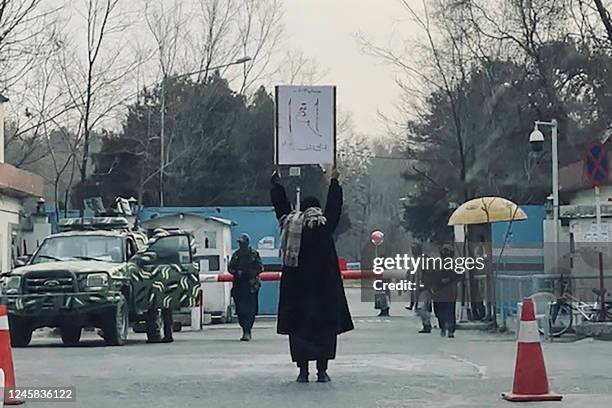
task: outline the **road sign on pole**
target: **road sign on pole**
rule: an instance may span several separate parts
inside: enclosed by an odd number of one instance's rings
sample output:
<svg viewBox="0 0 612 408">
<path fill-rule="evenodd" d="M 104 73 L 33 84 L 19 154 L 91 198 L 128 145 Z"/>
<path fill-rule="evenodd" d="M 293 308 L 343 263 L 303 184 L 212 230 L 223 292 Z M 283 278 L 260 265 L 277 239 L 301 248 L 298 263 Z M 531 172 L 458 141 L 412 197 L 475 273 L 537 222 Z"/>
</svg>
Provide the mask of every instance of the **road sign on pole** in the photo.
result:
<svg viewBox="0 0 612 408">
<path fill-rule="evenodd" d="M 596 221 L 597 231 L 596 245 L 599 249 L 598 254 L 600 281 L 600 288 L 599 301 L 601 310 L 605 310 L 605 296 L 606 290 L 604 287 L 604 276 L 603 257 L 602 250 L 606 248 L 607 244 L 602 242 L 602 229 L 601 214 L 600 191 L 600 187 L 607 184 L 609 179 L 608 154 L 606 146 L 602 143 L 596 142 L 588 149 L 585 159 L 585 171 L 589 181 L 594 188 L 595 192 Z"/>
<path fill-rule="evenodd" d="M 598 142 L 591 145 L 587 151 L 584 162 L 585 175 L 593 187 L 600 187 L 606 184 L 609 179 L 608 156 L 608 152 L 606 146 Z"/>
</svg>

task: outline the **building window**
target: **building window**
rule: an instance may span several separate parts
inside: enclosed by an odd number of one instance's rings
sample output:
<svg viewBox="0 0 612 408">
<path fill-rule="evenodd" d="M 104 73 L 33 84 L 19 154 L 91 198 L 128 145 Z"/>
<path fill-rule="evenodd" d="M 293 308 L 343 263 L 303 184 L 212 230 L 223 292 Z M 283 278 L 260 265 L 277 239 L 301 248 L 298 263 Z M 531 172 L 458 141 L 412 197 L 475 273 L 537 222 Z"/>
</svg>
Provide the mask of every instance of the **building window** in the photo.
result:
<svg viewBox="0 0 612 408">
<path fill-rule="evenodd" d="M 204 248 L 211 249 L 216 249 L 217 247 L 217 236 L 216 231 L 204 231 L 203 234 L 203 238 Z"/>
<path fill-rule="evenodd" d="M 209 255 L 207 256 L 203 256 L 199 257 L 200 267 L 200 272 L 213 272 L 220 271 L 220 257 L 217 255 Z"/>
</svg>

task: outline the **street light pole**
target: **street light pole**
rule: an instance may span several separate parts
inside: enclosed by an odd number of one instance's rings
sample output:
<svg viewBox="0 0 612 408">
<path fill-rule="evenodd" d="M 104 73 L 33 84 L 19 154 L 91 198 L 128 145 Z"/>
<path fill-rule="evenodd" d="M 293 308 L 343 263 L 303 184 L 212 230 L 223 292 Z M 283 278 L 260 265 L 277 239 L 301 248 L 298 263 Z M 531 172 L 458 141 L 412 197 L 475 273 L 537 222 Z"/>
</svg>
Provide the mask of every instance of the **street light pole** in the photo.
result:
<svg viewBox="0 0 612 408">
<path fill-rule="evenodd" d="M 175 75 L 170 77 L 164 74 L 161 84 L 161 101 L 160 124 L 160 157 L 159 180 L 159 193 L 160 207 L 164 207 L 164 173 L 166 165 L 165 160 L 165 124 L 166 90 L 166 82 L 169 80 L 174 80 L 187 77 L 193 75 L 219 69 L 235 65 L 244 64 L 252 59 L 249 57 L 243 57 L 233 62 L 186 73 Z"/>
<path fill-rule="evenodd" d="M 159 188 L 160 207 L 164 207 L 164 180 L 165 158 L 165 106 L 166 92 L 165 87 L 167 77 L 164 75 L 161 86 L 161 106 L 160 129 L 160 158 L 159 181 Z"/>
<path fill-rule="evenodd" d="M 554 250 L 553 254 L 554 258 L 554 267 L 558 261 L 559 229 L 559 187 L 558 174 L 559 170 L 558 157 L 558 122 L 555 118 L 550 121 L 535 121 L 535 128 L 534 132 L 537 131 L 538 126 L 551 126 L 552 156 L 552 184 L 553 206 L 553 222 Z"/>
</svg>

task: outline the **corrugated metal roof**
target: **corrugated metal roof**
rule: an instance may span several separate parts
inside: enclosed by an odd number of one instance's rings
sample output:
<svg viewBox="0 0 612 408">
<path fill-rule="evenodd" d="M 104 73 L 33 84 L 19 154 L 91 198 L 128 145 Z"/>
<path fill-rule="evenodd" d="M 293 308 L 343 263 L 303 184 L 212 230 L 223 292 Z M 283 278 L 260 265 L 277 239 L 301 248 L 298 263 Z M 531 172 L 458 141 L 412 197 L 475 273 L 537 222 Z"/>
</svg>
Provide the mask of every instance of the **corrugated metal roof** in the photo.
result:
<svg viewBox="0 0 612 408">
<path fill-rule="evenodd" d="M 153 214 L 148 220 L 143 220 L 141 216 L 142 224 L 146 226 L 149 221 L 153 221 L 161 219 L 165 219 L 175 217 L 179 217 L 181 214 L 188 217 L 195 217 L 220 223 L 224 225 L 231 226 L 236 224 L 231 220 L 219 217 L 210 216 L 203 214 L 198 214 L 190 212 L 189 213 L 177 212 L 178 213 L 170 214 L 157 215 Z"/>
</svg>

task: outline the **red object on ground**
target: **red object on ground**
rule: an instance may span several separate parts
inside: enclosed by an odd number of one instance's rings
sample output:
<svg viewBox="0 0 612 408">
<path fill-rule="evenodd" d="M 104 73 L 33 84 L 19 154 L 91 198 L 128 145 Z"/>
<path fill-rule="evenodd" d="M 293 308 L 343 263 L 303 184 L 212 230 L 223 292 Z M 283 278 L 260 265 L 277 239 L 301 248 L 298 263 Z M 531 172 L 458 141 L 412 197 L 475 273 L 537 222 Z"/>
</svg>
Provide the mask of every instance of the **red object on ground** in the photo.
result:
<svg viewBox="0 0 612 408">
<path fill-rule="evenodd" d="M 348 264 L 346 258 L 342 257 L 341 257 L 339 258 L 338 259 L 339 267 L 341 271 L 346 271 L 348 268 Z"/>
<path fill-rule="evenodd" d="M 517 344 L 517 351 L 513 387 L 512 392 L 501 396 L 506 400 L 514 402 L 543 401 L 561 401 L 563 396 L 551 393 L 548 381 L 534 310 L 534 305 L 532 299 L 524 298 L 523 304 Z"/>
<path fill-rule="evenodd" d="M 12 354 L 9 326 L 8 315 L 6 306 L 0 304 L 0 368 L 4 371 L 5 377 L 5 382 L 2 386 L 4 387 L 4 405 L 15 405 L 24 404 L 23 400 L 10 399 L 7 392 L 15 389 L 15 375 Z"/>
</svg>

